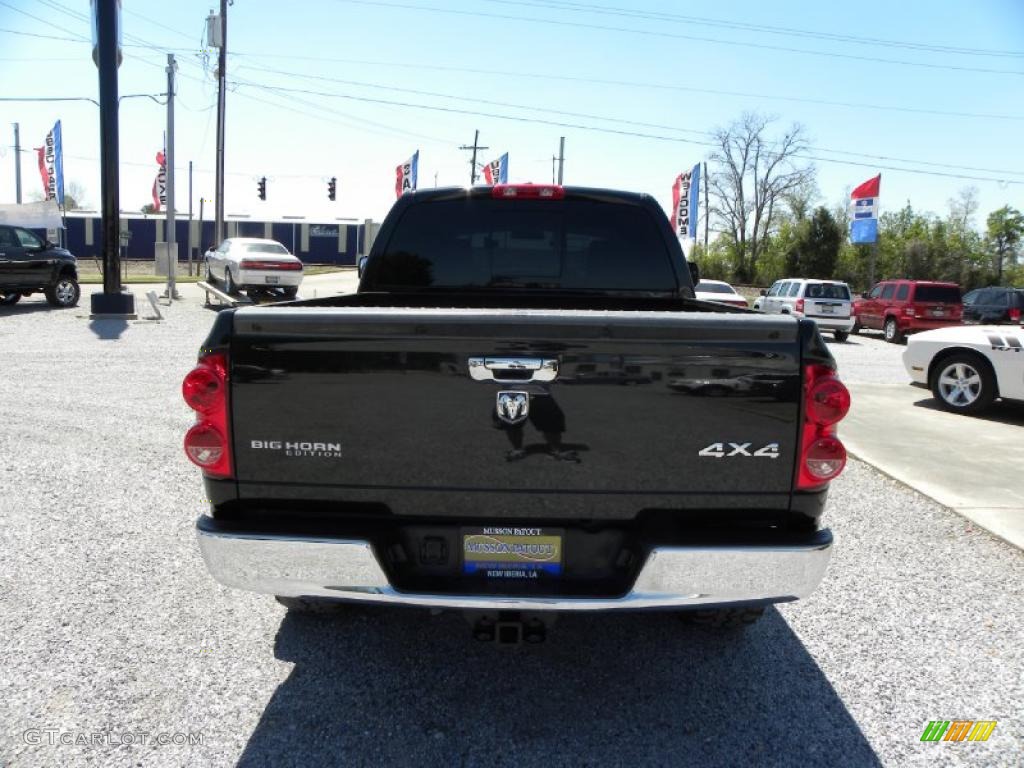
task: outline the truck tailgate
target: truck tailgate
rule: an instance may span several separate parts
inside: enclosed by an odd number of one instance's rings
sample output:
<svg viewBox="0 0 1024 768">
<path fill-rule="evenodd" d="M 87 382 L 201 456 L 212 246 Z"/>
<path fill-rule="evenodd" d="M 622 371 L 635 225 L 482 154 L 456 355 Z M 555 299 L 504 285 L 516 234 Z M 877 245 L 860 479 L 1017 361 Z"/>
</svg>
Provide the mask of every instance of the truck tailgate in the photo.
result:
<svg viewBox="0 0 1024 768">
<path fill-rule="evenodd" d="M 630 518 L 649 508 L 751 509 L 788 507 L 798 443 L 800 356 L 797 321 L 791 317 L 696 312 L 280 307 L 236 311 L 230 351 L 233 449 L 239 496 L 243 499 L 322 501 L 343 510 L 346 503 L 372 505 L 395 514 L 441 516 Z M 504 404 L 503 419 L 498 414 L 498 393 L 523 393 L 522 401 Z M 526 380 L 545 377 L 528 369 L 533 360 L 544 363 L 552 381 Z M 492 367 L 470 373 L 470 359 L 490 359 Z M 527 368 L 493 368 L 494 360 L 527 363 Z"/>
</svg>

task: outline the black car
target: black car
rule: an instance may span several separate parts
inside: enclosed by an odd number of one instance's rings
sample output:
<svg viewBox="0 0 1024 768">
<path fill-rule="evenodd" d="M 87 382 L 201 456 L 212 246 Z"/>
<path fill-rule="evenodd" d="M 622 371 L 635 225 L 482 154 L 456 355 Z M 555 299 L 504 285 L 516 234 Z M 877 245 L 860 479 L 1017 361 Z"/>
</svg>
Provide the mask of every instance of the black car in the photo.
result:
<svg viewBox="0 0 1024 768">
<path fill-rule="evenodd" d="M 1020 323 L 1024 309 L 1024 289 L 1008 287 L 987 287 L 970 292 L 964 299 L 963 322 L 967 324 L 993 324 Z"/>
<path fill-rule="evenodd" d="M 77 305 L 80 295 L 76 259 L 70 252 L 47 241 L 25 228 L 0 224 L 0 306 L 14 305 L 21 297 L 42 291 L 50 305 L 61 308 L 71 307 Z"/>
</svg>

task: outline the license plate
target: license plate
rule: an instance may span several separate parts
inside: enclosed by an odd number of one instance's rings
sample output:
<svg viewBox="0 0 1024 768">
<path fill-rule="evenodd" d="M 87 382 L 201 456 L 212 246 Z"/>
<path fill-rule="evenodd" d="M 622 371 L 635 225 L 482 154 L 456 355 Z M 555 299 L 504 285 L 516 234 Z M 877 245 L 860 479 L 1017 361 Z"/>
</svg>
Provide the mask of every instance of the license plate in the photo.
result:
<svg viewBox="0 0 1024 768">
<path fill-rule="evenodd" d="M 266 284 L 278 284 L 279 280 L 279 276 L 266 276 L 265 279 Z"/>
<path fill-rule="evenodd" d="M 819 305 L 819 311 L 824 314 L 834 314 L 834 307 L 827 305 Z"/>
<path fill-rule="evenodd" d="M 944 310 L 938 309 L 934 309 L 931 314 L 935 317 L 943 317 L 945 314 Z"/>
<path fill-rule="evenodd" d="M 563 539 L 561 530 L 526 527 L 489 526 L 475 529 L 466 529 L 462 531 L 463 571 L 466 575 L 473 575 L 495 580 L 534 580 L 557 577 L 561 574 L 563 557 Z"/>
</svg>

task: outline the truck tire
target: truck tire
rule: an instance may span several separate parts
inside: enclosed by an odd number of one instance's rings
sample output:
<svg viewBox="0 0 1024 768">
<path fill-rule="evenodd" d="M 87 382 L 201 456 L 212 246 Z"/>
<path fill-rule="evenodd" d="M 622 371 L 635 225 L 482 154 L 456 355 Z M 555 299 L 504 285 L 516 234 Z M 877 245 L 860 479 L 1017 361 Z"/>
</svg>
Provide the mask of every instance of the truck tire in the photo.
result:
<svg viewBox="0 0 1024 768">
<path fill-rule="evenodd" d="M 298 293 L 298 287 L 285 287 L 282 289 L 284 298 L 290 300 L 295 299 Z"/>
<path fill-rule="evenodd" d="M 896 318 L 890 317 L 886 319 L 883 329 L 884 333 L 884 337 L 887 342 L 896 344 L 901 343 L 903 339 L 903 335 L 900 331 Z"/>
<path fill-rule="evenodd" d="M 276 601 L 285 607 L 291 612 L 321 615 L 332 615 L 340 613 L 350 606 L 350 604 L 340 601 L 310 597 L 297 597 L 275 596 Z"/>
<path fill-rule="evenodd" d="M 765 611 L 765 607 L 744 607 L 740 608 L 710 609 L 690 611 L 683 614 L 683 619 L 695 625 L 711 628 L 737 629 L 752 625 L 759 620 Z"/>
<path fill-rule="evenodd" d="M 856 318 L 854 324 L 850 332 L 855 335 L 857 335 L 861 332 L 862 328 L 861 324 Z"/>
<path fill-rule="evenodd" d="M 14 293 L 10 294 L 7 294 L 0 297 L 0 306 L 12 306 L 18 302 L 21 297 L 21 293 Z"/>
<path fill-rule="evenodd" d="M 934 366 L 930 384 L 930 388 L 935 399 L 944 410 L 957 413 L 970 414 L 980 413 L 991 405 L 997 395 L 997 382 L 990 364 L 982 356 L 972 352 L 958 352 L 943 358 Z"/>
<path fill-rule="evenodd" d="M 849 336 L 849 332 L 845 331 L 834 331 L 834 337 L 835 341 L 841 343 L 846 342 Z"/>
<path fill-rule="evenodd" d="M 62 274 L 53 285 L 47 287 L 44 292 L 47 301 L 53 306 L 60 308 L 68 308 L 77 305 L 80 295 L 80 288 L 77 281 L 73 278 Z"/>
<path fill-rule="evenodd" d="M 230 265 L 226 265 L 225 268 L 223 288 L 225 293 L 232 295 L 236 292 L 236 286 L 232 278 L 231 273 Z"/>
</svg>

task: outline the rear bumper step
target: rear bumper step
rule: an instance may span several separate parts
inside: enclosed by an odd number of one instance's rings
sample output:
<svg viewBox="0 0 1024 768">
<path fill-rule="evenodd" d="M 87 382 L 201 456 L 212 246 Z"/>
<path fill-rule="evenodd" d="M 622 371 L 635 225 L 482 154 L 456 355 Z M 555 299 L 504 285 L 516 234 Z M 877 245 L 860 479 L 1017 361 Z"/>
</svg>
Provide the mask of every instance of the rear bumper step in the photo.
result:
<svg viewBox="0 0 1024 768">
<path fill-rule="evenodd" d="M 630 592 L 619 598 L 412 593 L 393 588 L 367 540 L 228 530 L 206 515 L 196 521 L 200 548 L 212 576 L 225 586 L 274 595 L 336 598 L 356 602 L 461 609 L 594 611 L 703 607 L 791 601 L 808 596 L 823 578 L 832 550 L 832 536 L 829 530 L 817 531 L 800 544 L 708 545 L 656 547 L 651 550 Z"/>
</svg>

